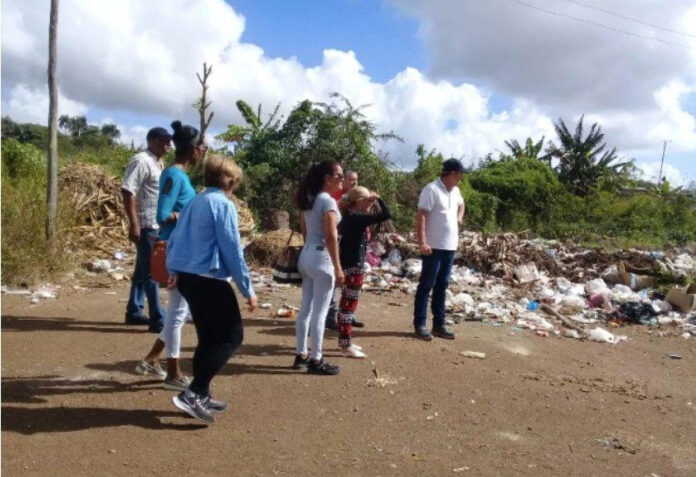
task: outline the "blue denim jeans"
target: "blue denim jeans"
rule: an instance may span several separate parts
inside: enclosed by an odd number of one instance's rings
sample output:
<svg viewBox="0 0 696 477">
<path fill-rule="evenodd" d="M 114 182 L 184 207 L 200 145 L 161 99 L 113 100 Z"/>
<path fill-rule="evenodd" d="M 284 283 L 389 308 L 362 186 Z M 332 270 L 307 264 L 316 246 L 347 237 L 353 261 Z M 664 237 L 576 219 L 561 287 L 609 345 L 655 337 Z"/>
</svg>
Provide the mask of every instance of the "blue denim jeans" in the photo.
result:
<svg viewBox="0 0 696 477">
<path fill-rule="evenodd" d="M 433 317 L 433 328 L 441 327 L 445 325 L 445 305 L 446 291 L 449 284 L 450 274 L 454 260 L 455 251 L 433 249 L 431 256 L 422 256 L 422 270 L 416 293 L 414 309 L 414 328 L 426 327 L 428 298 L 432 289 L 432 302 L 431 306 Z"/>
<path fill-rule="evenodd" d="M 159 298 L 159 292 L 158 283 L 151 279 L 150 264 L 150 258 L 153 243 L 158 233 L 156 230 L 148 228 L 141 228 L 140 239 L 136 245 L 136 258 L 135 267 L 132 279 L 129 299 L 126 309 L 126 315 L 129 317 L 140 317 L 144 316 L 144 301 L 146 296 L 149 308 L 150 326 L 157 325 L 163 322 L 164 313 Z"/>
</svg>

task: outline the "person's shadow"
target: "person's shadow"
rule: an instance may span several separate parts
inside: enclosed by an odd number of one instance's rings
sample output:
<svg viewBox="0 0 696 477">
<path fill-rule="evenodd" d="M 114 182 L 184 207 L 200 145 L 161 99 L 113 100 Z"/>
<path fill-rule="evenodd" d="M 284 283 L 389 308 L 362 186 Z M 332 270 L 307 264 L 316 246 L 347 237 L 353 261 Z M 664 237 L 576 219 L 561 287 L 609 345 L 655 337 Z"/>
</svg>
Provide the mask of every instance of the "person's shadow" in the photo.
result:
<svg viewBox="0 0 696 477">
<path fill-rule="evenodd" d="M 2 327 L 3 331 L 12 332 L 16 331 L 20 332 L 41 331 L 86 331 L 108 333 L 143 333 L 147 332 L 147 326 L 126 326 L 123 322 L 113 321 L 89 321 L 63 317 L 43 317 L 23 316 L 3 315 L 1 319 Z"/>
<path fill-rule="evenodd" d="M 202 429 L 204 425 L 185 423 L 180 424 L 164 422 L 163 418 L 186 417 L 182 412 L 153 410 L 100 408 L 96 407 L 29 407 L 6 405 L 8 403 L 34 404 L 47 402 L 46 396 L 70 395 L 75 393 L 86 394 L 94 393 L 103 394 L 110 394 L 160 388 L 161 381 L 146 381 L 130 384 L 124 384 L 113 380 L 91 379 L 75 381 L 55 376 L 41 376 L 29 378 L 3 378 L 2 383 L 3 404 L 2 409 L 2 432 L 7 431 L 28 434 L 51 432 L 65 432 L 103 427 L 134 426 L 157 430 L 191 430 Z"/>
</svg>

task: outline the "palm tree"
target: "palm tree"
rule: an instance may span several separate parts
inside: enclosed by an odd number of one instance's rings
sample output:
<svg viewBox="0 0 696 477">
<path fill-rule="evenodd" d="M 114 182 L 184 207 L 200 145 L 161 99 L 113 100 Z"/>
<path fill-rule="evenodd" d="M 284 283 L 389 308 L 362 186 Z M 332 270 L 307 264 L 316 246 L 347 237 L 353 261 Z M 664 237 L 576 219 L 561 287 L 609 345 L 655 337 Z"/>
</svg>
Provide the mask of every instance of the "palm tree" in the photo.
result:
<svg viewBox="0 0 696 477">
<path fill-rule="evenodd" d="M 59 126 L 63 129 L 69 132 L 73 137 L 79 137 L 83 134 L 88 130 L 88 124 L 85 116 L 80 116 L 72 117 L 65 115 L 61 115 L 58 121 Z"/>
<path fill-rule="evenodd" d="M 280 104 L 278 103 L 266 123 L 263 123 L 261 118 L 262 114 L 262 107 L 259 103 L 256 113 L 249 104 L 242 100 L 237 100 L 236 105 L 247 125 L 228 125 L 228 130 L 217 136 L 216 139 L 228 142 L 240 142 L 245 139 L 249 139 L 256 136 L 270 127 L 277 128 L 279 123 L 276 119 Z"/>
<path fill-rule="evenodd" d="M 506 146 L 510 149 L 512 156 L 516 159 L 525 158 L 540 159 L 539 155 L 542 149 L 545 138 L 543 136 L 538 142 L 534 143 L 531 137 L 527 139 L 523 148 L 517 140 L 505 141 Z"/>
<path fill-rule="evenodd" d="M 570 132 L 562 119 L 553 124 L 560 143 L 558 146 L 551 141 L 546 151 L 550 159 L 555 159 L 559 161 L 555 168 L 561 182 L 565 184 L 576 194 L 582 197 L 589 195 L 597 186 L 603 178 L 618 175 L 620 171 L 630 165 L 630 161 L 617 163 L 616 147 L 605 152 L 606 146 L 603 142 L 604 136 L 599 125 L 594 122 L 586 136 L 582 135 L 584 115 L 578 121 L 574 133 Z"/>
</svg>

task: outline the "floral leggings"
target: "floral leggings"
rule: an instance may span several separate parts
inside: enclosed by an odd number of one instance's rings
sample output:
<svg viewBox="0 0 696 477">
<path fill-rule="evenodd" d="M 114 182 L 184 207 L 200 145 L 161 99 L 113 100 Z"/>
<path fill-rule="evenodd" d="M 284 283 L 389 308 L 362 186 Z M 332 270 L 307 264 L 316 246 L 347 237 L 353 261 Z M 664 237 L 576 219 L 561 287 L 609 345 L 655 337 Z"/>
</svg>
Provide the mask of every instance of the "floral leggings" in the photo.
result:
<svg viewBox="0 0 696 477">
<path fill-rule="evenodd" d="M 364 272 L 359 268 L 344 269 L 345 276 L 337 319 L 337 323 L 339 336 L 339 348 L 344 349 L 351 347 L 352 328 L 352 324 L 355 317 L 354 313 L 357 307 L 360 293 L 364 278 Z"/>
</svg>

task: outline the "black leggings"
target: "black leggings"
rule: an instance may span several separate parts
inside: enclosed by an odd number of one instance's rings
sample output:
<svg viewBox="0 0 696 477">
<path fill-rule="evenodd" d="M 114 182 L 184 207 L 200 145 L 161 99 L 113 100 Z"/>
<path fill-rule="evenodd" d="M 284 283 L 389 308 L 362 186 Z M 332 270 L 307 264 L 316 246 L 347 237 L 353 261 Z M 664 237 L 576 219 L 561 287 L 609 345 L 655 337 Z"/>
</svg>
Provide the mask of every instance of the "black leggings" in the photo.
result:
<svg viewBox="0 0 696 477">
<path fill-rule="evenodd" d="M 225 281 L 193 274 L 179 273 L 177 285 L 180 292 L 189 304 L 198 337 L 198 344 L 193 355 L 193 381 L 188 389 L 202 396 L 209 396 L 209 385 L 211 380 L 227 362 L 231 355 L 241 344 L 243 340 L 243 328 L 241 316 L 236 296 L 230 284 Z"/>
</svg>

